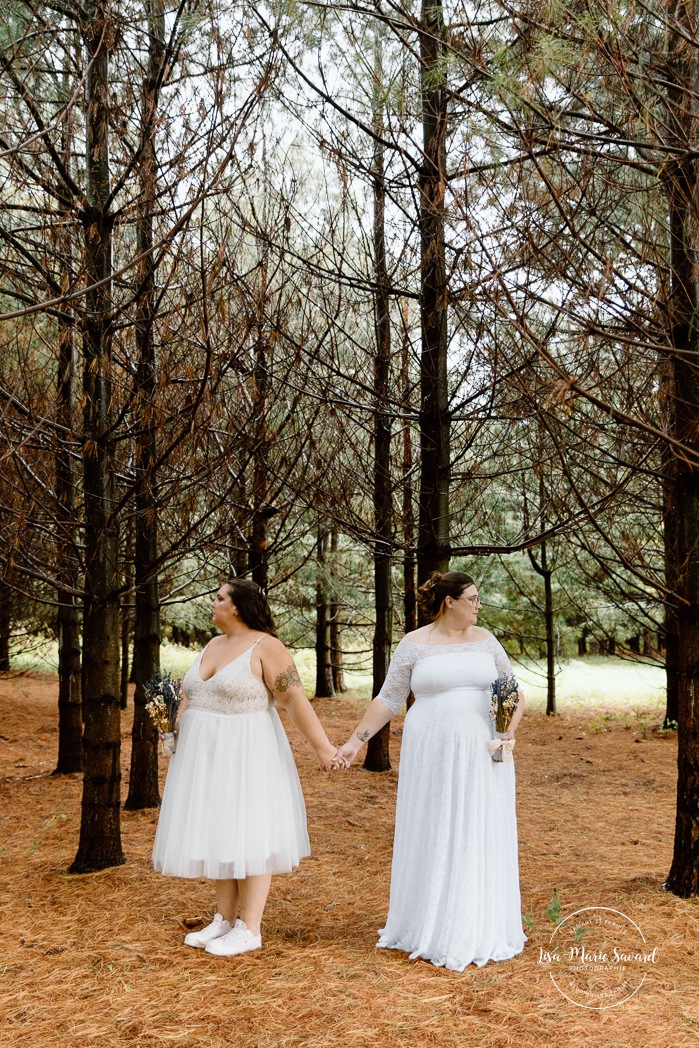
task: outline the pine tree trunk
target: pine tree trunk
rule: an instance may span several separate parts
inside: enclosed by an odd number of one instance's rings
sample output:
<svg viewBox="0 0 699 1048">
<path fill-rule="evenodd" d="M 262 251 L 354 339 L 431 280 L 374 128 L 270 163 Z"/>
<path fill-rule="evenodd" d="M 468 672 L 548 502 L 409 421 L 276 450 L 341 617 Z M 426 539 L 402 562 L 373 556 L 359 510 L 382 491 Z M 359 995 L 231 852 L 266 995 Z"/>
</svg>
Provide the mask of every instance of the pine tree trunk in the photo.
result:
<svg viewBox="0 0 699 1048">
<path fill-rule="evenodd" d="M 269 574 L 268 547 L 268 518 L 262 509 L 254 508 L 252 512 L 252 523 L 248 559 L 248 569 L 252 579 L 266 592 Z"/>
<path fill-rule="evenodd" d="M 678 725 L 679 689 L 679 674 L 680 670 L 679 655 L 679 642 L 677 616 L 674 609 L 666 605 L 665 616 L 665 650 L 666 686 L 666 706 L 663 726 L 667 727 Z"/>
<path fill-rule="evenodd" d="M 421 463 L 418 556 L 418 581 L 421 585 L 433 570 L 448 570 L 450 551 L 450 423 L 447 361 L 448 339 L 448 293 L 445 256 L 445 207 L 447 110 L 445 28 L 441 0 L 422 0 L 420 43 L 421 71 L 421 98 L 423 133 L 423 157 L 419 178 L 421 258 L 421 281 L 420 296 L 422 339 L 420 366 L 421 388 L 420 423 Z"/>
<path fill-rule="evenodd" d="M 58 675 L 59 679 L 58 708 L 58 748 L 57 763 L 53 774 L 72 774 L 83 770 L 83 724 L 80 634 L 80 608 L 75 591 L 80 590 L 80 567 L 77 550 L 76 518 L 77 514 L 76 479 L 72 453 L 76 450 L 74 435 L 75 394 L 75 315 L 68 304 L 59 307 L 58 332 L 57 419 L 63 430 L 63 437 L 57 437 L 55 457 L 55 477 L 57 512 L 60 522 L 57 534 L 61 534 L 60 557 L 64 587 L 57 592 Z M 74 227 L 66 210 L 62 213 L 61 254 L 62 258 L 61 291 L 67 295 L 72 285 Z M 74 146 L 71 114 L 62 124 L 61 133 L 62 154 L 67 168 Z M 67 72 L 64 87 L 67 95 L 70 86 Z"/>
<path fill-rule="evenodd" d="M 389 397 L 391 346 L 389 283 L 386 261 L 385 228 L 385 184 L 383 147 L 377 137 L 383 134 L 382 67 L 381 45 L 377 30 L 374 59 L 375 72 L 373 106 L 375 139 L 373 182 L 373 236 L 375 280 L 374 307 L 376 347 L 374 357 L 374 461 L 373 465 L 374 541 L 374 584 L 375 628 L 373 638 L 373 673 L 372 696 L 378 695 L 385 680 L 391 656 L 393 611 L 391 578 L 393 531 L 391 465 L 391 423 Z M 368 741 L 364 769 L 380 772 L 390 770 L 390 721 Z"/>
<path fill-rule="evenodd" d="M 160 648 L 161 638 L 159 592 L 157 569 L 157 538 L 155 524 L 155 507 L 149 506 L 153 526 L 137 526 L 135 542 L 135 605 L 132 677 L 135 684 L 134 696 L 131 756 L 128 793 L 124 806 L 126 810 L 138 810 L 160 806 L 158 781 L 157 731 L 145 709 L 147 697 L 143 686 L 160 670 Z M 137 504 L 152 501 L 152 493 L 143 493 L 137 497 Z M 145 512 L 140 512 L 138 517 L 148 521 Z"/>
<path fill-rule="evenodd" d="M 674 461 L 669 454 L 664 456 L 663 469 L 663 504 L 665 583 L 671 595 L 665 602 L 664 618 L 666 685 L 666 708 L 664 722 L 665 727 L 678 724 L 679 680 L 680 669 L 677 606 L 676 594 L 678 583 L 676 576 L 677 558 L 677 538 L 676 529 L 677 515 L 673 500 L 675 496 Z"/>
<path fill-rule="evenodd" d="M 678 498 L 679 552 L 684 559 L 678 587 L 682 600 L 678 609 L 678 659 L 680 668 L 678 694 L 678 770 L 677 803 L 673 859 L 666 887 L 683 898 L 699 894 L 699 476 L 696 471 L 680 466 L 677 489 Z M 694 376 L 684 375 L 681 388 L 689 400 L 690 385 L 695 387 L 691 394 L 696 410 L 693 434 L 699 433 L 699 387 Z M 677 363 L 689 371 L 692 366 Z"/>
<path fill-rule="evenodd" d="M 133 558 L 131 535 L 127 533 L 122 550 L 121 562 L 123 586 L 124 586 L 120 608 L 120 710 L 126 710 L 128 706 L 128 688 L 131 674 L 130 655 L 134 618 L 133 606 L 134 600 Z M 129 526 L 128 533 L 132 532 Z"/>
<path fill-rule="evenodd" d="M 342 643 L 342 630 L 338 620 L 340 612 L 340 605 L 334 600 L 329 604 L 330 616 L 330 639 L 333 685 L 335 693 L 340 694 L 347 692 L 348 688 L 345 678 L 344 663 Z"/>
<path fill-rule="evenodd" d="M 55 456 L 57 505 L 62 525 L 61 532 L 65 536 L 61 549 L 61 559 L 66 590 L 59 591 L 57 615 L 59 692 L 58 697 L 58 756 L 54 774 L 67 774 L 83 771 L 81 659 L 80 642 L 80 611 L 76 596 L 67 590 L 77 588 L 79 579 L 79 567 L 73 533 L 76 514 L 75 480 L 68 442 L 73 420 L 74 334 L 73 319 L 62 312 L 59 324 L 59 351 L 57 413 L 59 422 L 67 432 L 65 438 L 59 442 Z M 66 273 L 62 290 L 67 290 L 69 277 Z"/>
<path fill-rule="evenodd" d="M 144 147 L 140 171 L 141 205 L 137 234 L 138 254 L 147 253 L 140 266 L 136 332 L 138 354 L 137 403 L 141 421 L 141 432 L 136 445 L 136 504 L 134 563 L 135 593 L 133 679 L 135 683 L 129 791 L 124 806 L 128 811 L 157 807 L 160 803 L 158 778 L 157 731 L 145 709 L 147 698 L 143 685 L 160 670 L 161 625 L 160 620 L 157 525 L 158 521 L 157 477 L 155 464 L 157 455 L 157 421 L 155 400 L 157 385 L 154 328 L 156 315 L 155 292 L 155 268 L 153 254 L 153 225 L 156 200 L 157 168 L 155 129 L 158 104 L 158 80 L 164 56 L 164 25 L 163 0 L 146 0 L 149 31 L 149 52 L 148 67 L 142 88 L 142 132 Z"/>
<path fill-rule="evenodd" d="M 269 505 L 269 439 L 267 423 L 269 388 L 269 374 L 267 356 L 266 334 L 262 321 L 260 321 L 255 345 L 254 388 L 254 415 L 255 419 L 254 444 L 252 455 L 252 520 L 248 559 L 248 569 L 253 580 L 266 591 L 268 583 L 269 567 L 268 540 L 268 521 L 277 511 Z M 260 295 L 262 299 L 266 285 L 266 265 L 262 269 Z M 260 315 L 263 315 L 264 305 L 263 300 L 259 304 Z"/>
<path fill-rule="evenodd" d="M 547 715 L 556 715 L 556 700 L 555 651 L 554 614 L 552 590 L 552 571 L 547 570 L 546 543 L 542 543 L 542 562 L 545 593 L 545 622 L 547 665 L 547 700 L 546 711 Z"/>
<path fill-rule="evenodd" d="M 547 542 L 542 542 L 540 549 L 540 562 L 537 561 L 533 551 L 528 549 L 529 559 L 535 571 L 543 579 L 545 596 L 544 605 L 544 614 L 546 645 L 547 677 L 547 702 L 546 711 L 547 715 L 556 715 L 555 677 L 555 621 L 552 585 L 553 567 L 549 562 Z M 544 519 L 546 502 L 546 495 L 543 477 L 541 477 L 539 495 L 539 519 Z"/>
<path fill-rule="evenodd" d="M 0 579 L 0 672 L 8 672 L 10 669 L 10 637 L 12 625 L 11 600 L 11 591 L 4 581 Z"/>
<path fill-rule="evenodd" d="M 415 577 L 416 561 L 413 550 L 415 539 L 415 523 L 413 503 L 413 450 L 411 424 L 407 419 L 403 426 L 403 458 L 402 511 L 404 551 L 403 558 L 403 604 L 405 633 L 411 632 L 417 628 L 417 607 Z M 410 409 L 410 392 L 409 349 L 407 305 L 404 304 L 403 326 L 405 331 L 401 347 L 401 380 L 403 409 L 407 413 Z"/>
<path fill-rule="evenodd" d="M 317 542 L 316 610 L 316 674 L 315 697 L 334 697 L 330 633 L 329 608 L 326 574 L 326 553 L 329 536 L 328 531 L 319 522 Z"/>
<path fill-rule="evenodd" d="M 74 597 L 62 594 L 57 616 L 59 693 L 58 698 L 58 753 L 56 767 L 53 774 L 68 774 L 83 771 L 82 680 L 80 638 L 80 610 Z"/>
<path fill-rule="evenodd" d="M 157 574 L 144 580 L 136 595 L 136 615 L 134 635 L 133 677 L 135 682 L 134 697 L 134 718 L 132 732 L 132 750 L 128 793 L 124 806 L 126 810 L 137 810 L 159 806 L 160 799 L 158 780 L 157 731 L 145 709 L 147 698 L 143 685 L 160 669 L 160 619 Z"/>
<path fill-rule="evenodd" d="M 333 593 L 329 604 L 330 620 L 330 639 L 333 685 L 335 693 L 340 694 L 344 693 L 348 690 L 345 680 L 344 671 L 342 641 L 342 630 L 340 622 L 341 605 L 337 599 L 338 588 L 337 583 L 337 559 L 339 543 L 339 535 L 337 529 L 333 528 L 331 535 L 331 575 L 333 582 Z"/>
<path fill-rule="evenodd" d="M 413 450 L 411 424 L 406 420 L 403 427 L 403 462 L 402 509 L 404 550 L 403 559 L 403 605 L 405 634 L 414 631 L 418 625 L 416 578 L 416 558 L 413 550 L 415 539 L 415 523 L 413 503 Z M 403 392 L 402 400 L 404 411 L 408 412 L 410 407 L 409 349 L 407 303 L 403 305 L 404 312 L 403 321 L 404 333 L 401 349 L 401 384 Z M 406 709 L 410 709 L 415 699 L 411 690 L 406 701 Z"/>
<path fill-rule="evenodd" d="M 673 860 L 665 887 L 682 898 L 699 894 L 699 468 L 683 457 L 678 457 L 672 470 L 668 503 L 674 509 L 676 528 L 672 534 L 670 577 L 677 581 L 678 691 L 678 771 L 677 802 Z M 697 284 L 699 253 L 696 159 L 686 154 L 668 163 L 667 176 L 671 248 L 671 322 L 674 353 L 672 359 L 673 435 L 693 451 L 696 460 L 699 456 L 699 379 L 694 362 L 699 354 L 699 291 Z M 682 124 L 685 142 L 695 142 L 699 128 L 696 95 L 686 87 L 699 81 L 699 61 L 694 46 L 689 42 L 696 19 L 695 3 L 684 7 L 688 40 L 677 37 L 670 41 L 668 64 L 674 74 L 675 87 L 671 90 L 669 100 L 674 118 Z"/>
<path fill-rule="evenodd" d="M 245 471 L 240 470 L 234 488 L 233 501 L 235 508 L 231 514 L 228 545 L 229 569 L 233 577 L 243 577 L 249 569 L 250 561 L 250 547 L 247 532 L 247 516 L 243 517 L 244 511 L 238 507 L 245 507 L 247 503 L 247 492 Z"/>
<path fill-rule="evenodd" d="M 85 606 L 83 622 L 83 688 L 85 715 L 83 792 L 79 847 L 70 872 L 88 872 L 124 863 L 120 834 L 120 758 L 118 550 L 118 534 L 114 508 L 114 469 L 111 337 L 112 216 L 109 212 L 110 175 L 109 166 L 109 48 L 114 32 L 104 3 L 83 4 L 81 32 L 87 53 L 85 96 L 85 156 L 87 205 L 83 215 L 86 281 L 88 285 L 82 331 L 84 423 L 83 473 L 85 512 Z"/>
</svg>

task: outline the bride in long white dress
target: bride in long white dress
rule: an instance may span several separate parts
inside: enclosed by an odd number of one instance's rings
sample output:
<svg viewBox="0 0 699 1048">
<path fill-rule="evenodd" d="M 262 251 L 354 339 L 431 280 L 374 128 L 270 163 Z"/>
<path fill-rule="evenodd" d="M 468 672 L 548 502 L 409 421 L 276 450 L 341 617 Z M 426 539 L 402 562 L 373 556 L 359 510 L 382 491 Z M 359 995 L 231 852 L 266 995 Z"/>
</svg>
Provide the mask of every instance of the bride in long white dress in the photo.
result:
<svg viewBox="0 0 699 1048">
<path fill-rule="evenodd" d="M 383 687 L 338 756 L 352 761 L 365 742 L 399 712 L 411 689 L 416 700 L 405 716 L 401 749 L 389 911 L 377 945 L 403 951 L 458 972 L 468 966 L 509 959 L 522 951 L 526 938 L 522 929 L 518 865 L 514 761 L 494 762 L 487 746 L 494 734 L 490 713 L 490 684 L 498 677 L 513 674 L 505 649 L 488 630 L 476 626 L 480 601 L 473 578 L 460 572 L 434 573 L 420 591 L 420 604 L 434 622 L 403 637 L 396 649 Z M 524 709 L 522 691 L 506 738 L 513 739 Z"/>
</svg>

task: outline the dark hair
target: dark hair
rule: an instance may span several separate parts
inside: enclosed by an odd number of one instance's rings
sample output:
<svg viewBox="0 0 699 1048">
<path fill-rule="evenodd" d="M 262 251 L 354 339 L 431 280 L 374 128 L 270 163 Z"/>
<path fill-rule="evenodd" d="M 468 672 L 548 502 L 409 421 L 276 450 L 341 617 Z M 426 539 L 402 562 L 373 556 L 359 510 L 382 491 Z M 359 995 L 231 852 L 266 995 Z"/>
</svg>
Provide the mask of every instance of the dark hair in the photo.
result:
<svg viewBox="0 0 699 1048">
<path fill-rule="evenodd" d="M 228 588 L 231 599 L 237 610 L 241 620 L 248 628 L 266 633 L 272 636 L 277 637 L 272 613 L 263 590 L 253 581 L 242 578 L 237 578 L 224 583 Z"/>
<path fill-rule="evenodd" d="M 461 572 L 452 572 L 442 573 L 435 570 L 418 591 L 418 601 L 420 608 L 425 615 L 434 620 L 442 613 L 444 600 L 448 595 L 457 600 L 467 587 L 475 584 L 474 579 L 468 574 Z"/>
</svg>

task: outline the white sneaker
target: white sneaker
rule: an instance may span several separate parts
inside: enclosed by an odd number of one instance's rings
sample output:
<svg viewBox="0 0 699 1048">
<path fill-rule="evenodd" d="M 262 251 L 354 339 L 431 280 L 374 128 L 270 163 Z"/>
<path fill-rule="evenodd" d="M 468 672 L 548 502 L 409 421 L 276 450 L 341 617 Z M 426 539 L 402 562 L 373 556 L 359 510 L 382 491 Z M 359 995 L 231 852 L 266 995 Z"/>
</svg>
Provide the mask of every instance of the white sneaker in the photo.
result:
<svg viewBox="0 0 699 1048">
<path fill-rule="evenodd" d="M 261 948 L 262 943 L 261 935 L 254 935 L 243 921 L 238 919 L 232 929 L 225 934 L 210 941 L 205 947 L 206 952 L 219 956 L 230 956 L 240 954 Z"/>
<path fill-rule="evenodd" d="M 223 919 L 221 913 L 216 913 L 212 922 L 204 928 L 187 934 L 184 939 L 184 944 L 196 948 L 205 949 L 210 942 L 225 935 L 230 932 L 231 926 L 229 922 Z"/>
</svg>

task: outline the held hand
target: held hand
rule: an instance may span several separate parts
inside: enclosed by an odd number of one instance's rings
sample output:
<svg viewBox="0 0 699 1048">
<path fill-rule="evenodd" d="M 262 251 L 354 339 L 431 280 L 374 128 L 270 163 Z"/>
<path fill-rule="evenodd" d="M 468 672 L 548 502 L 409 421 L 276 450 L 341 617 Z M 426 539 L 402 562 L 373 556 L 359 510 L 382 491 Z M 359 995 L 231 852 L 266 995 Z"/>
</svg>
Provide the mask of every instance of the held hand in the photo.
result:
<svg viewBox="0 0 699 1048">
<path fill-rule="evenodd" d="M 351 762 L 346 759 L 342 754 L 341 748 L 336 750 L 329 769 L 333 772 L 349 768 Z"/>
<path fill-rule="evenodd" d="M 337 753 L 336 748 L 328 742 L 315 750 L 315 755 L 319 768 L 324 771 L 334 770 L 333 765 Z"/>
<path fill-rule="evenodd" d="M 158 740 L 162 744 L 165 737 L 165 734 L 161 728 L 157 727 Z M 177 738 L 179 731 L 179 717 L 175 723 L 172 733 Z"/>
<path fill-rule="evenodd" d="M 338 767 L 345 768 L 349 768 L 356 756 L 361 746 L 356 740 L 351 739 L 338 749 L 335 759 L 335 763 Z"/>
</svg>

